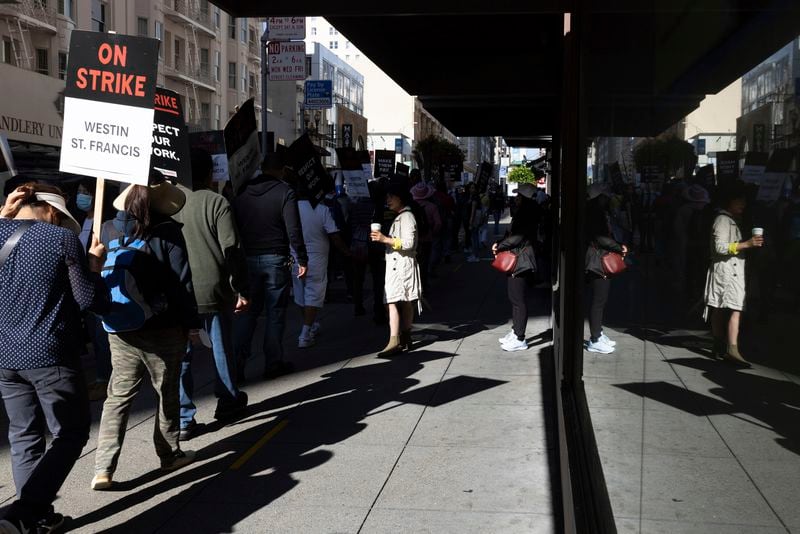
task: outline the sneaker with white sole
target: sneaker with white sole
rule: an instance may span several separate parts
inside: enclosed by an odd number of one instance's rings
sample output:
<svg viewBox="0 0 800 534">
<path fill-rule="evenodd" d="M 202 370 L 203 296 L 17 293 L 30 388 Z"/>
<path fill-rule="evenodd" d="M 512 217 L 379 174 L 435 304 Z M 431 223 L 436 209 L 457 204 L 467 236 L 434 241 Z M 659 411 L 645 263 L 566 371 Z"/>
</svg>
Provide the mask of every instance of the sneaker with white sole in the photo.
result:
<svg viewBox="0 0 800 534">
<path fill-rule="evenodd" d="M 504 344 L 511 341 L 515 339 L 516 337 L 513 331 L 513 330 L 509 332 L 503 337 L 498 339 L 498 340 L 500 344 Z"/>
<path fill-rule="evenodd" d="M 318 335 L 320 331 L 321 325 L 319 322 L 316 322 L 312 324 L 310 331 L 311 337 L 316 338 Z"/>
<path fill-rule="evenodd" d="M 520 340 L 515 337 L 511 340 L 501 345 L 501 348 L 505 351 L 511 352 L 516 351 L 522 351 L 528 349 L 528 345 L 526 340 Z"/>
<path fill-rule="evenodd" d="M 617 342 L 609 338 L 605 333 L 601 332 L 601 334 L 599 338 L 599 340 L 608 345 L 612 347 L 616 347 L 617 343 Z"/>
<path fill-rule="evenodd" d="M 302 336 L 298 338 L 298 348 L 308 348 L 313 347 L 316 343 L 315 337 L 310 335 L 308 336 Z"/>
<path fill-rule="evenodd" d="M 599 339 L 595 342 L 589 341 L 586 346 L 586 350 L 589 352 L 604 354 L 609 354 L 614 352 L 615 348 Z"/>
</svg>

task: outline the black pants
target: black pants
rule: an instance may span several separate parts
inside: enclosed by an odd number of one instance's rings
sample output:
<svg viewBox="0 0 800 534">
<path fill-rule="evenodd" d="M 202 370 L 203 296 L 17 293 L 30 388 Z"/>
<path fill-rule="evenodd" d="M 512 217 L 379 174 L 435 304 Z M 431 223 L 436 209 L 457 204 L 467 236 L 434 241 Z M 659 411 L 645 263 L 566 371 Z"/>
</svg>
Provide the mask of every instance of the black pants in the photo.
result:
<svg viewBox="0 0 800 534">
<path fill-rule="evenodd" d="M 518 340 L 524 340 L 528 318 L 527 299 L 527 288 L 528 280 L 524 277 L 516 277 L 508 276 L 508 297 L 512 307 L 512 312 L 513 330 Z"/>
<path fill-rule="evenodd" d="M 31 370 L 16 370 L 0 369 L 0 390 L 9 420 L 9 441 L 11 450 L 12 468 L 18 499 L 8 511 L 8 515 L 28 521 L 36 521 L 49 512 L 58 492 L 78 458 L 89 437 L 90 423 L 89 403 L 82 371 L 78 368 L 54 366 Z M 46 448 L 45 429 L 50 431 L 53 437 L 50 447 Z"/>
<path fill-rule="evenodd" d="M 609 295 L 611 281 L 607 279 L 594 274 L 589 274 L 589 282 L 592 292 L 591 302 L 589 312 L 590 335 L 592 342 L 596 342 L 601 334 L 604 311 Z"/>
<path fill-rule="evenodd" d="M 373 311 L 375 320 L 382 322 L 386 320 L 386 310 L 384 302 L 385 270 L 385 250 L 382 245 L 381 248 L 371 247 L 369 253 L 369 266 L 372 278 L 373 300 Z"/>
</svg>

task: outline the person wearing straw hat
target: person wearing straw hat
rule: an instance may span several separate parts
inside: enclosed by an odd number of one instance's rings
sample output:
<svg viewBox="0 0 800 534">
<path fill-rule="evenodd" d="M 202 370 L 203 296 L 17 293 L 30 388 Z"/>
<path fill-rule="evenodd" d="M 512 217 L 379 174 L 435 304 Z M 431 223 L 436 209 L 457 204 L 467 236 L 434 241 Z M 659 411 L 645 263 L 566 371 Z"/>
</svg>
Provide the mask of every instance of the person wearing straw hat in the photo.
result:
<svg viewBox="0 0 800 534">
<path fill-rule="evenodd" d="M 108 304 L 108 292 L 99 275 L 103 264 L 104 248 L 95 237 L 88 250 L 88 261 L 77 235 L 81 228 L 67 210 L 64 197 L 58 188 L 42 184 L 25 183 L 10 194 L 0 214 L 0 371 L 0 390 L 9 420 L 8 432 L 13 476 L 18 499 L 10 505 L 0 523 L 0 532 L 49 532 L 59 526 L 65 518 L 53 511 L 53 501 L 88 441 L 90 429 L 89 404 L 80 356 L 82 352 L 81 312 L 88 310 L 99 313 L 105 311 Z M 46 449 L 46 429 L 53 437 Z"/>
<path fill-rule="evenodd" d="M 95 457 L 95 475 L 90 486 L 95 490 L 110 489 L 119 458 L 133 401 L 141 386 L 144 376 L 148 374 L 158 397 L 158 410 L 155 420 L 154 445 L 163 471 L 175 470 L 193 461 L 195 452 L 181 450 L 179 442 L 180 421 L 179 380 L 181 364 L 186 351 L 189 333 L 200 326 L 185 241 L 179 224 L 170 217 L 182 208 L 186 200 L 184 193 L 164 179 L 160 172 L 152 170 L 148 186 L 130 185 L 114 200 L 114 207 L 119 210 L 117 217 L 103 225 L 101 237 L 109 252 L 103 275 L 112 292 L 112 304 L 110 312 L 103 315 L 104 328 L 110 333 L 109 339 L 112 357 L 112 374 L 103 408 Z"/>
</svg>

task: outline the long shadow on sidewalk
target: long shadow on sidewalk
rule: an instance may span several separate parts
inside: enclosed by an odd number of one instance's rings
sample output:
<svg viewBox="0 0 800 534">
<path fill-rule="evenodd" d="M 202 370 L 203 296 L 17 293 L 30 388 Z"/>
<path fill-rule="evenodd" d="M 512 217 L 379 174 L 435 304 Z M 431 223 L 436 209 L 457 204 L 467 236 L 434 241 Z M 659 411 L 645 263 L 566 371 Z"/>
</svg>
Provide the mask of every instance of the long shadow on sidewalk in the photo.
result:
<svg viewBox="0 0 800 534">
<path fill-rule="evenodd" d="M 318 467 L 331 459 L 334 452 L 319 447 L 345 441 L 366 429 L 373 411 L 390 403 L 396 406 L 409 403 L 435 407 L 502 384 L 500 380 L 462 376 L 448 378 L 457 386 L 446 389 L 456 393 L 447 398 L 435 396 L 444 381 L 410 391 L 419 381 L 411 376 L 424 368 L 424 363 L 452 357 L 452 354 L 422 350 L 370 365 L 344 368 L 327 375 L 320 381 L 251 406 L 242 422 L 265 421 L 198 451 L 201 460 L 214 459 L 188 468 L 145 489 L 126 495 L 117 501 L 71 521 L 69 529 L 84 527 L 160 495 L 176 487 L 192 484 L 179 493 L 160 502 L 145 512 L 112 528 L 107 532 L 141 532 L 152 531 L 164 525 L 165 518 L 177 516 L 190 500 L 206 502 L 215 511 L 196 520 L 203 531 L 232 532 L 234 525 L 293 489 L 299 483 L 292 474 Z M 256 443 L 281 421 L 289 421 L 279 440 L 268 443 L 237 470 L 231 470 L 231 466 L 242 455 L 244 444 Z M 132 489 L 135 484 L 153 481 L 151 474 L 122 484 L 119 489 Z M 213 506 L 222 502 L 231 506 Z"/>
</svg>

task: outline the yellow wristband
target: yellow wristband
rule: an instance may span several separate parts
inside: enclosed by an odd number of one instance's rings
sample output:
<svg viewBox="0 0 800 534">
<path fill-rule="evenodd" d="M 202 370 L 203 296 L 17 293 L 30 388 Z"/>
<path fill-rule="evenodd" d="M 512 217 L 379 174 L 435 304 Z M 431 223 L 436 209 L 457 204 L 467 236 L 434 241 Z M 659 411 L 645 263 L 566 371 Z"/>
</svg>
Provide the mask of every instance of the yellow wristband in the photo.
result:
<svg viewBox="0 0 800 534">
<path fill-rule="evenodd" d="M 734 242 L 735 243 L 730 243 L 728 249 L 729 253 L 733 255 L 737 255 L 738 253 L 738 243 Z"/>
<path fill-rule="evenodd" d="M 402 248 L 402 243 L 400 238 L 394 238 L 392 245 L 393 250 L 401 250 Z"/>
</svg>

